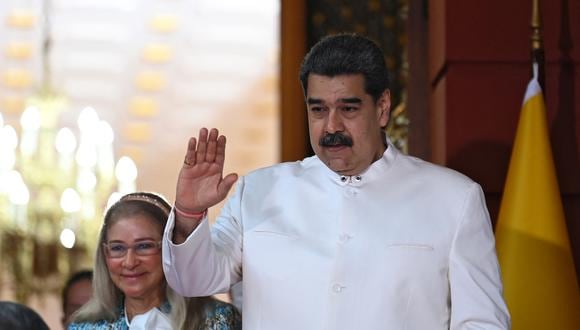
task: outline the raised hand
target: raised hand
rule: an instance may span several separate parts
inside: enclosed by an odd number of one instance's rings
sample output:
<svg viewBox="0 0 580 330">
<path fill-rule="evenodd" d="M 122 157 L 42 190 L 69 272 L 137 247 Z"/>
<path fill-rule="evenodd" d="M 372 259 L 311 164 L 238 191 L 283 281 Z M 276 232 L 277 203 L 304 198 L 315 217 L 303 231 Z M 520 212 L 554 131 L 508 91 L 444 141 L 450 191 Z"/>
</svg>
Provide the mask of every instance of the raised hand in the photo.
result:
<svg viewBox="0 0 580 330">
<path fill-rule="evenodd" d="M 192 137 L 189 141 L 183 165 L 180 171 L 177 184 L 175 205 L 180 210 L 187 213 L 200 213 L 215 205 L 223 200 L 237 179 L 237 174 L 233 173 L 223 176 L 223 168 L 225 156 L 226 137 L 222 135 L 220 136 L 218 130 L 214 128 L 209 131 L 205 128 L 201 128 L 198 139 Z"/>
</svg>

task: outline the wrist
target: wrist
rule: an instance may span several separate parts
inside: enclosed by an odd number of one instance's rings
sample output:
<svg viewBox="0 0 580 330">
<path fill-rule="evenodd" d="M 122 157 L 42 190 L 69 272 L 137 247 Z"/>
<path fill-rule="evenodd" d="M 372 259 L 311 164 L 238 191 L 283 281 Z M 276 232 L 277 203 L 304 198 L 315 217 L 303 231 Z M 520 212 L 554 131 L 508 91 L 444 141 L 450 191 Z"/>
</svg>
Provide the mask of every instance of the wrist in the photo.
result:
<svg viewBox="0 0 580 330">
<path fill-rule="evenodd" d="M 200 212 L 191 212 L 180 209 L 177 205 L 174 205 L 174 209 L 176 214 L 180 216 L 185 218 L 199 220 L 205 217 L 207 213 L 208 210 L 206 209 Z"/>
</svg>

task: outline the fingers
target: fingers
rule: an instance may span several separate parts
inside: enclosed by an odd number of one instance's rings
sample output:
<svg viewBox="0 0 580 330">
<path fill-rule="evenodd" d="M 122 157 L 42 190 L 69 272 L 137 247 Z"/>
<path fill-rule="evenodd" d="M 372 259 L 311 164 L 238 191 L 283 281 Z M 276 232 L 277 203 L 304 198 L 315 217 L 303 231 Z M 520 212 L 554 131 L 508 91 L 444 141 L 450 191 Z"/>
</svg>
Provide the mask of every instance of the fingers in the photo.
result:
<svg viewBox="0 0 580 330">
<path fill-rule="evenodd" d="M 208 131 L 205 127 L 201 129 L 200 128 L 199 134 L 197 150 L 196 155 L 196 163 L 200 164 L 201 163 L 205 161 L 207 147 Z"/>
<path fill-rule="evenodd" d="M 231 173 L 224 177 L 218 186 L 218 193 L 222 199 L 225 198 L 225 197 L 232 187 L 237 180 L 239 176 L 235 173 Z"/>
<path fill-rule="evenodd" d="M 195 155 L 196 153 L 196 138 L 191 138 L 189 139 L 186 154 L 184 160 L 184 166 L 188 166 L 190 167 L 195 165 L 196 159 Z"/>
<path fill-rule="evenodd" d="M 208 165 L 215 164 L 219 167 L 220 171 L 223 171 L 223 167 L 226 141 L 225 136 L 220 136 L 218 130 L 214 128 L 208 131 L 207 127 L 200 129 L 198 138 L 191 137 L 188 142 L 188 145 L 185 157 L 183 163 L 183 168 L 192 168 L 198 165 L 206 164 Z"/>
<path fill-rule="evenodd" d="M 207 149 L 206 153 L 205 158 L 206 161 L 212 163 L 215 161 L 216 157 L 216 152 L 218 141 L 218 135 L 219 133 L 217 129 L 213 128 L 209 131 L 209 136 L 207 145 Z"/>
<path fill-rule="evenodd" d="M 218 138 L 216 146 L 215 162 L 220 166 L 220 170 L 223 170 L 223 166 L 225 161 L 225 153 L 226 141 L 226 137 L 222 135 Z"/>
<path fill-rule="evenodd" d="M 199 136 L 197 142 L 197 150 L 192 154 L 195 158 L 194 163 L 200 164 L 204 162 L 212 163 L 221 161 L 223 165 L 223 154 L 225 150 L 225 137 L 219 135 L 219 131 L 215 128 L 210 129 L 209 132 L 207 128 L 202 128 L 199 132 Z M 189 160 L 188 158 L 188 163 L 193 163 Z"/>
</svg>

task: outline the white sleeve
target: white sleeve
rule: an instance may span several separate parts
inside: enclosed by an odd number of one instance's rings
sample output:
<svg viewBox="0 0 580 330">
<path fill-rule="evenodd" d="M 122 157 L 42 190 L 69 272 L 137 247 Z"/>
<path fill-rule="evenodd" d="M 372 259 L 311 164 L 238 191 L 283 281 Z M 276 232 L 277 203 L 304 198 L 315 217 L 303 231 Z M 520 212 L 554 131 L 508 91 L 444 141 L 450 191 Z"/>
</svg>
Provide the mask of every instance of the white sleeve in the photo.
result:
<svg viewBox="0 0 580 330">
<path fill-rule="evenodd" d="M 463 216 L 457 229 L 451 250 L 450 257 L 449 277 L 451 294 L 451 330 L 470 329 L 510 329 L 510 317 L 503 297 L 500 271 L 495 249 L 495 241 L 483 193 L 479 185 L 474 183 L 467 195 L 463 209 Z"/>
<path fill-rule="evenodd" d="M 168 284 L 179 294 L 190 297 L 207 296 L 219 293 L 229 292 L 230 286 L 241 280 L 241 267 L 242 229 L 239 220 L 239 209 L 242 180 L 241 178 L 235 193 L 228 201 L 217 221 L 210 231 L 207 215 L 198 226 L 182 244 L 174 244 L 171 239 L 173 235 L 173 229 L 175 224 L 174 211 L 171 212 L 164 232 L 162 252 L 163 267 Z"/>
</svg>

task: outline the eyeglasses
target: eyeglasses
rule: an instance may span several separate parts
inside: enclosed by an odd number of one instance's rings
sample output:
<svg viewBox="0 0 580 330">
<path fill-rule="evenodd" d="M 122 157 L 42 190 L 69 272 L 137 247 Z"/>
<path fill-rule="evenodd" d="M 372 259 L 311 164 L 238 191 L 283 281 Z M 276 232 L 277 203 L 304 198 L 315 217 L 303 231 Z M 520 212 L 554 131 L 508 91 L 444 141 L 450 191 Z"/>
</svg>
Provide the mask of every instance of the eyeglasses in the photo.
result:
<svg viewBox="0 0 580 330">
<path fill-rule="evenodd" d="M 109 258 L 120 258 L 124 257 L 127 253 L 129 249 L 133 249 L 136 255 L 141 256 L 146 256 L 153 255 L 158 253 L 161 247 L 161 241 L 141 241 L 134 244 L 130 245 L 123 243 L 118 242 L 102 243 L 105 248 L 106 254 Z"/>
</svg>

